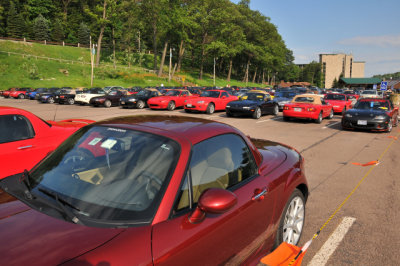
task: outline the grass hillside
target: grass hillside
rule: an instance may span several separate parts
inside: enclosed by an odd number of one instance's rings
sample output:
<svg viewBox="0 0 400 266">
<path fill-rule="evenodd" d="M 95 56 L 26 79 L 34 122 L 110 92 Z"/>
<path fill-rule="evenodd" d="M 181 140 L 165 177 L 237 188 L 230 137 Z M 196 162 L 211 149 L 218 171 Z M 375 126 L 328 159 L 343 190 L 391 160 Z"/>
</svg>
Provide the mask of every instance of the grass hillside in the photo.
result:
<svg viewBox="0 0 400 266">
<path fill-rule="evenodd" d="M 90 87 L 90 78 L 91 68 L 87 63 L 91 62 L 88 48 L 67 47 L 39 44 L 8 41 L 4 41 L 0 40 L 0 89 L 3 90 L 12 87 L 31 87 L 35 88 L 40 87 L 68 86 L 75 87 Z M 176 86 L 192 84 L 196 84 L 200 86 L 213 86 L 213 80 L 211 75 L 204 75 L 203 80 L 197 80 L 198 73 L 194 73 L 182 71 L 176 74 L 174 79 L 168 84 L 168 66 L 166 66 L 163 77 L 158 77 L 145 69 L 135 66 L 131 68 L 119 65 L 115 69 L 110 65 L 102 64 L 100 68 L 95 68 L 94 75 L 95 76 L 93 86 L 103 87 L 112 85 L 128 87 L 137 86 L 158 86 L 163 83 L 166 86 Z M 216 78 L 216 86 L 227 86 L 227 80 Z M 230 85 L 245 86 L 246 84 L 231 79 Z M 248 86 L 259 86 L 259 84 L 248 83 Z M 41 57 L 54 58 L 52 59 L 39 58 Z M 70 60 L 66 62 L 61 60 Z"/>
</svg>

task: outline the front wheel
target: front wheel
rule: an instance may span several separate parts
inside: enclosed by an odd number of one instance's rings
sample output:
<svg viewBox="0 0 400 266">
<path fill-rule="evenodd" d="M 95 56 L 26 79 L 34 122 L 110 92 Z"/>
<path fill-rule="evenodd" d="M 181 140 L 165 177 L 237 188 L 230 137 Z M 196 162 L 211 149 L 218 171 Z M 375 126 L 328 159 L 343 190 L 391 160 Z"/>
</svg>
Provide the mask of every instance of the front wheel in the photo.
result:
<svg viewBox="0 0 400 266">
<path fill-rule="evenodd" d="M 48 99 L 48 103 L 53 104 L 55 101 L 53 97 L 49 97 Z"/>
<path fill-rule="evenodd" d="M 333 109 L 331 109 L 328 119 L 332 119 L 334 115 Z"/>
<path fill-rule="evenodd" d="M 255 119 L 259 119 L 261 116 L 261 109 L 258 107 L 257 107 L 254 112 L 253 114 L 253 118 Z"/>
<path fill-rule="evenodd" d="M 24 94 L 19 94 L 18 97 L 18 99 L 24 99 L 25 98 Z"/>
<path fill-rule="evenodd" d="M 74 99 L 73 98 L 69 98 L 68 97 L 67 102 L 69 105 L 73 105 L 74 103 Z"/>
<path fill-rule="evenodd" d="M 300 239 L 302 233 L 305 220 L 305 200 L 304 196 L 300 190 L 295 189 L 288 201 L 283 211 L 278 229 L 276 238 L 275 243 L 275 247 L 279 246 L 282 242 L 286 242 L 293 245 L 297 245 Z"/>
<path fill-rule="evenodd" d="M 110 108 L 112 103 L 111 102 L 110 100 L 106 100 L 104 103 L 104 105 L 106 108 Z"/>
<path fill-rule="evenodd" d="M 274 105 L 273 111 L 273 115 L 275 116 L 278 115 L 279 111 L 279 106 L 278 105 Z"/>
<path fill-rule="evenodd" d="M 387 126 L 387 131 L 389 134 L 392 130 L 393 126 L 393 121 L 391 118 Z"/>
<path fill-rule="evenodd" d="M 145 103 L 141 100 L 139 100 L 136 105 L 137 108 L 139 109 L 143 109 L 145 105 Z"/>
<path fill-rule="evenodd" d="M 321 123 L 323 119 L 322 112 L 321 112 L 318 117 L 315 121 L 318 125 L 319 124 Z"/>
<path fill-rule="evenodd" d="M 210 103 L 207 107 L 206 112 L 208 114 L 213 114 L 215 110 L 215 108 L 214 104 Z"/>
<path fill-rule="evenodd" d="M 168 111 L 173 111 L 174 110 L 176 106 L 174 101 L 171 101 L 169 102 L 167 107 Z"/>
</svg>

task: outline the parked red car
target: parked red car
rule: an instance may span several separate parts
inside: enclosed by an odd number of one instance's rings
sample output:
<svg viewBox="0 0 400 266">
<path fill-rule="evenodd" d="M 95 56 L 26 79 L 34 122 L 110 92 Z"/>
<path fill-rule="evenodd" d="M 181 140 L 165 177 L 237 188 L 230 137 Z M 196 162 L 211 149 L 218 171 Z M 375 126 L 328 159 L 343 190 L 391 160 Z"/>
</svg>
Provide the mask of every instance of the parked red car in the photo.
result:
<svg viewBox="0 0 400 266">
<path fill-rule="evenodd" d="M 291 120 L 289 118 L 309 119 L 315 120 L 316 123 L 322 123 L 323 118 L 327 118 L 331 119 L 333 117 L 334 113 L 332 105 L 324 101 L 323 97 L 319 95 L 311 94 L 301 94 L 294 97 L 291 102 L 284 105 L 283 112 L 283 117 L 285 121 Z"/>
<path fill-rule="evenodd" d="M 150 98 L 147 102 L 148 106 L 152 109 L 167 109 L 170 111 L 174 110 L 176 108 L 183 107 L 184 105 L 185 100 L 189 99 L 191 95 L 189 91 L 187 90 L 170 90 L 163 96 L 156 97 Z"/>
<path fill-rule="evenodd" d="M 3 91 L 2 95 L 4 98 L 8 98 L 10 97 L 10 93 L 12 93 L 12 92 L 17 90 L 17 88 L 11 88 L 5 91 Z"/>
<path fill-rule="evenodd" d="M 8 177 L 0 182 L 0 198 L 4 199 L 0 206 L 0 223 L 1 241 L 6 244 L 0 246 L 0 265 L 65 265 L 229 265 L 255 264 L 276 245 L 284 241 L 297 245 L 303 228 L 308 190 L 304 170 L 304 160 L 300 154 L 288 146 L 265 140 L 251 140 L 238 130 L 228 125 L 209 120 L 178 116 L 132 116 L 111 119 L 89 125 L 76 132 L 48 157 L 28 173 Z M 20 201 L 1 196 L 4 191 L 15 197 Z"/>
<path fill-rule="evenodd" d="M 223 90 L 208 90 L 204 92 L 198 97 L 185 100 L 184 108 L 186 112 L 196 111 L 205 112 L 208 114 L 214 113 L 214 111 L 218 111 L 225 110 L 227 103 L 238 100 L 238 97 L 230 95 L 229 93 Z"/>
<path fill-rule="evenodd" d="M 330 103 L 332 106 L 334 113 L 341 113 L 343 114 L 348 110 L 352 108 L 352 102 L 349 97 L 348 95 L 335 93 L 329 93 L 330 94 L 326 94 L 324 97 L 325 102 Z"/>
<path fill-rule="evenodd" d="M 17 88 L 15 91 L 11 92 L 9 96 L 18 99 L 16 98 L 21 99 L 28 98 L 27 92 L 28 94 L 31 90 L 32 92 L 32 88 Z"/>
<path fill-rule="evenodd" d="M 16 108 L 4 106 L 0 108 L 0 179 L 12 175 L 23 172 L 26 169 L 30 169 L 42 159 L 51 151 L 52 151 L 63 141 L 70 135 L 78 129 L 87 124 L 95 121 L 91 120 L 84 120 L 78 119 L 58 121 L 45 121 L 27 111 Z"/>
</svg>

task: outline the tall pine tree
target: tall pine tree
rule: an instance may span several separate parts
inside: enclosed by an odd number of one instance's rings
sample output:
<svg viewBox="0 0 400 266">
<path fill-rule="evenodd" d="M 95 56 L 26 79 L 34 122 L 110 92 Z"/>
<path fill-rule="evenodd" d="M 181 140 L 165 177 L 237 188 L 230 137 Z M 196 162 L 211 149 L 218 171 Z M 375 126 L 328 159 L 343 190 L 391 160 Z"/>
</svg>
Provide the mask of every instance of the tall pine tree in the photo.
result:
<svg viewBox="0 0 400 266">
<path fill-rule="evenodd" d="M 40 14 L 34 21 L 34 29 L 35 39 L 43 41 L 44 40 L 49 40 L 49 26 L 47 20 Z"/>
<path fill-rule="evenodd" d="M 52 32 L 52 39 L 55 41 L 60 42 L 64 40 L 64 31 L 62 23 L 60 19 L 56 19 L 54 23 L 53 29 Z"/>
<path fill-rule="evenodd" d="M 23 36 L 25 23 L 20 14 L 19 15 L 15 6 L 15 5 L 14 1 L 10 2 L 10 6 L 7 19 L 7 35 L 8 37 L 19 38 Z"/>
<path fill-rule="evenodd" d="M 90 30 L 88 26 L 83 22 L 81 22 L 79 27 L 78 36 L 79 43 L 84 44 L 89 44 L 90 34 Z"/>
</svg>

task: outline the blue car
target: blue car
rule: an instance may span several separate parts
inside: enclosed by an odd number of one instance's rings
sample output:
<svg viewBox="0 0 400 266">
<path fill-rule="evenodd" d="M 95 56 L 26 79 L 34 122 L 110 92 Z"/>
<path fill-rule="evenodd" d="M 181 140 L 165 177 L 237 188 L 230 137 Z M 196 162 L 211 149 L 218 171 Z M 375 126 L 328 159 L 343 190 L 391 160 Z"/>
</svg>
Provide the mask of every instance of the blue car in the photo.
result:
<svg viewBox="0 0 400 266">
<path fill-rule="evenodd" d="M 35 98 L 36 94 L 45 92 L 48 89 L 46 88 L 39 88 L 35 89 L 35 90 L 28 93 L 27 94 L 28 96 L 27 97 L 31 100 L 35 100 Z"/>
</svg>

